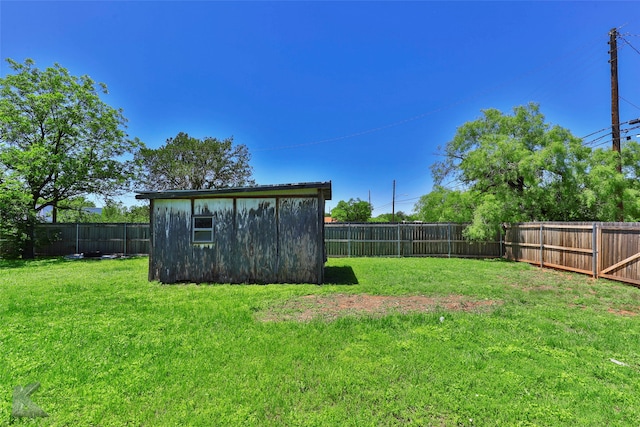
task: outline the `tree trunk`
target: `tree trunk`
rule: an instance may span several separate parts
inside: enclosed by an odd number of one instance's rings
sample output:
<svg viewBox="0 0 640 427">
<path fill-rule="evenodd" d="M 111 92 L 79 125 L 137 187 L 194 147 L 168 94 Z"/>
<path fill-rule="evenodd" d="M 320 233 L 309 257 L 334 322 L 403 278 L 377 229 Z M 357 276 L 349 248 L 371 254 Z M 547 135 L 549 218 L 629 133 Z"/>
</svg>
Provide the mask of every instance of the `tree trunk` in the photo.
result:
<svg viewBox="0 0 640 427">
<path fill-rule="evenodd" d="M 27 237 L 23 244 L 22 259 L 35 259 L 35 223 L 29 219 L 25 230 Z"/>
</svg>

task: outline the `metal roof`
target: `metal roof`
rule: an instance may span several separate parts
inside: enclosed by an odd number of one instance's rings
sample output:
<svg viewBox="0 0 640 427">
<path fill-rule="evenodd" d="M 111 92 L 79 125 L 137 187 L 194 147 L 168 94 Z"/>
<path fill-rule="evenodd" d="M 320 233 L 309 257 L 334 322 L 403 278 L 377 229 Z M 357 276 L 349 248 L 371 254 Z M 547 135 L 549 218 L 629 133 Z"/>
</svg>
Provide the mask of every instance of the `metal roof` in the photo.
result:
<svg viewBox="0 0 640 427">
<path fill-rule="evenodd" d="M 137 199 L 170 199 L 193 198 L 222 197 L 226 196 L 239 195 L 247 196 L 288 195 L 314 194 L 317 191 L 322 191 L 325 200 L 331 200 L 331 181 L 326 182 L 316 182 L 268 185 L 259 185 L 247 187 L 237 187 L 214 189 L 188 190 L 173 190 L 144 192 L 140 192 L 134 197 Z"/>
</svg>

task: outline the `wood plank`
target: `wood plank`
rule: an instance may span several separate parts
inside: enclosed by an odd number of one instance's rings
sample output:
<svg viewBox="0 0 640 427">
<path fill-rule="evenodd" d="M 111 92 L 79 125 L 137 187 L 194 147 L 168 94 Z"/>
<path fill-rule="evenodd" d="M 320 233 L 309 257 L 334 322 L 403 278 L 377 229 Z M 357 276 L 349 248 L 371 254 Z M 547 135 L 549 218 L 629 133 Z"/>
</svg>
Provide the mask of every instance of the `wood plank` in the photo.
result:
<svg viewBox="0 0 640 427">
<path fill-rule="evenodd" d="M 537 243 L 518 243 L 504 242 L 505 246 L 517 246 L 524 247 L 539 248 L 541 244 Z"/>
<path fill-rule="evenodd" d="M 552 224 L 544 224 L 542 229 L 565 229 L 586 230 L 592 230 L 593 226 L 591 225 L 574 225 L 568 224 L 564 225 Z M 538 227 L 539 229 L 539 224 Z"/>
<path fill-rule="evenodd" d="M 586 274 L 591 276 L 593 275 L 591 271 L 589 270 L 582 269 L 563 265 L 553 264 L 545 262 L 544 265 L 546 267 L 550 267 L 556 269 L 562 270 L 566 270 L 574 272 Z"/>
<path fill-rule="evenodd" d="M 636 253 L 636 254 L 621 261 L 601 271 L 600 274 L 603 275 L 608 273 L 624 265 L 629 263 L 634 260 L 640 258 L 640 253 Z"/>
<path fill-rule="evenodd" d="M 587 254 L 592 255 L 593 251 L 591 248 L 587 249 L 573 247 L 557 246 L 553 245 L 544 245 L 544 249 L 548 249 L 573 252 L 579 253 L 583 253 Z"/>
<path fill-rule="evenodd" d="M 600 274 L 600 277 L 616 281 L 629 283 L 634 285 L 638 287 L 640 287 L 640 280 L 636 279 L 629 278 L 607 274 Z"/>
</svg>

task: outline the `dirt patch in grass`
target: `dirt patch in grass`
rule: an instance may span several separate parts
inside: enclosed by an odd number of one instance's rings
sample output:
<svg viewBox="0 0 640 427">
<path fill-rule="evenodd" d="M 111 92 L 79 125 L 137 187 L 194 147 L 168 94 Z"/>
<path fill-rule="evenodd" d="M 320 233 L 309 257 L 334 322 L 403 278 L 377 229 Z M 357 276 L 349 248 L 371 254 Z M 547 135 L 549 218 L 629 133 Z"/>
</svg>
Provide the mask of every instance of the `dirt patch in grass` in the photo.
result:
<svg viewBox="0 0 640 427">
<path fill-rule="evenodd" d="M 616 314 L 622 316 L 635 316 L 639 315 L 638 310 L 640 310 L 640 307 L 637 307 L 634 312 L 630 309 L 617 309 L 609 308 L 608 311 L 609 313 Z"/>
<path fill-rule="evenodd" d="M 333 320 L 344 316 L 381 316 L 392 313 L 432 312 L 437 310 L 475 312 L 484 311 L 494 306 L 501 305 L 503 301 L 491 300 L 475 300 L 459 295 L 454 295 L 443 297 L 409 296 L 382 296 L 362 294 L 333 294 L 329 295 L 309 295 L 290 300 L 281 305 L 269 307 L 268 309 L 258 313 L 258 318 L 263 321 L 309 321 L 315 319 Z"/>
</svg>

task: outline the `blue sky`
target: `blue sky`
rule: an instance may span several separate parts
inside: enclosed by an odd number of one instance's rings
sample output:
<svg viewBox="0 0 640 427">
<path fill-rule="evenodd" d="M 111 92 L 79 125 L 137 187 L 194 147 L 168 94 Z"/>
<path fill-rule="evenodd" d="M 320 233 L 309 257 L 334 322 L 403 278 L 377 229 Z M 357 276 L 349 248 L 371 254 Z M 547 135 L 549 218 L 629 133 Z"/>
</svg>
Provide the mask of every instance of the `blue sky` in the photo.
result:
<svg viewBox="0 0 640 427">
<path fill-rule="evenodd" d="M 416 200 L 433 189 L 429 166 L 437 160 L 438 146 L 448 143 L 459 126 L 480 116 L 482 109 L 497 108 L 505 112 L 532 101 L 540 104 L 547 121 L 567 128 L 580 137 L 611 126 L 610 74 L 608 49 L 609 29 L 617 27 L 628 43 L 619 40 L 619 57 L 621 122 L 640 117 L 640 3 L 605 1 L 573 2 L 221 2 L 118 1 L 108 2 L 50 1 L 0 1 L 0 75 L 9 73 L 5 60 L 32 58 L 41 69 L 57 62 L 77 75 L 86 74 L 108 86 L 110 93 L 102 99 L 113 107 L 122 108 L 128 120 L 128 133 L 155 149 L 180 131 L 195 136 L 234 137 L 235 142 L 249 146 L 256 181 L 261 185 L 332 180 L 334 200 L 327 202 L 330 210 L 341 200 L 371 198 L 375 215 L 391 211 L 392 183 L 396 181 L 396 210 L 411 211 Z"/>
</svg>

